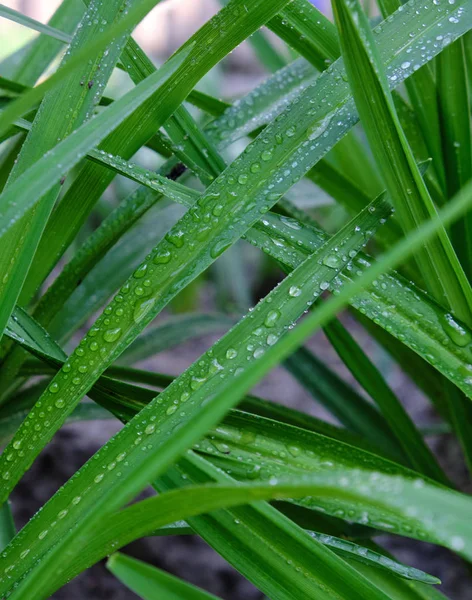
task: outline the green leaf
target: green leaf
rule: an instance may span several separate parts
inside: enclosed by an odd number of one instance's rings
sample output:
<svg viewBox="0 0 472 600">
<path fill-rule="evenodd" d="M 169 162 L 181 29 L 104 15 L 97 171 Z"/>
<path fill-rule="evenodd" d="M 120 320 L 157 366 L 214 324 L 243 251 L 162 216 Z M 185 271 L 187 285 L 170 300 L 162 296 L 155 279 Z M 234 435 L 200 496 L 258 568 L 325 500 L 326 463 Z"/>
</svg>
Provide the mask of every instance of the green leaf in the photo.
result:
<svg viewBox="0 0 472 600">
<path fill-rule="evenodd" d="M 320 542 L 326 545 L 342 557 L 351 558 L 356 561 L 394 573 L 400 577 L 428 584 L 439 584 L 442 582 L 437 578 L 412 567 L 406 566 L 380 553 L 350 541 L 325 534 L 321 534 L 314 532 L 310 532 L 310 535 Z"/>
<path fill-rule="evenodd" d="M 330 21 L 307 0 L 294 0 L 267 24 L 269 28 L 305 58 L 319 70 L 324 71 L 328 65 L 339 57 L 339 46 L 335 29 Z"/>
<path fill-rule="evenodd" d="M 442 51 L 437 60 L 438 93 L 442 135 L 438 139 L 442 141 L 447 187 L 447 194 L 450 198 L 462 188 L 472 176 L 471 131 L 469 112 L 469 93 L 467 85 L 467 80 L 464 41 L 460 39 Z M 452 226 L 451 234 L 455 249 L 466 273 L 470 279 L 472 272 L 471 252 L 472 226 L 470 213 Z"/>
<path fill-rule="evenodd" d="M 331 370 L 329 369 L 306 348 L 301 348 L 288 358 L 285 364 L 289 370 L 310 393 L 314 399 L 319 401 L 346 427 L 401 461 L 404 461 L 404 457 L 389 425 L 375 407 L 368 402 Z"/>
<path fill-rule="evenodd" d="M 183 598 L 190 600 L 206 600 L 215 599 L 215 596 L 197 588 L 157 568 L 122 554 L 116 553 L 111 556 L 107 562 L 107 568 L 123 583 L 130 589 L 137 594 L 144 600 L 154 600 L 158 597 L 164 600 L 179 600 Z"/>
<path fill-rule="evenodd" d="M 441 204 L 443 203 L 446 184 L 443 160 L 443 151 L 441 146 L 440 123 L 436 85 L 432 68 L 426 65 L 416 71 L 405 81 L 405 86 L 421 131 L 439 181 L 439 186 L 441 190 Z M 380 0 L 379 5 L 385 19 L 402 6 L 401 0 Z M 442 41 L 442 37 L 437 41 Z"/>
<path fill-rule="evenodd" d="M 33 348 L 41 354 L 48 354 L 55 360 L 63 361 L 67 356 L 58 346 L 48 333 L 22 309 L 20 307 L 16 307 L 14 312 L 8 323 L 6 331 L 7 335 L 20 343 L 25 343 L 28 347 Z"/>
<path fill-rule="evenodd" d="M 70 73 L 61 87 L 50 92 L 43 102 L 13 170 L 4 191 L 0 196 L 0 242 L 2 250 L 0 257 L 0 296 L 1 300 L 0 323 L 0 333 L 2 333 L 19 295 L 37 245 L 60 189 L 59 179 L 83 157 L 83 153 L 95 145 L 113 129 L 115 121 L 119 122 L 127 117 L 142 101 L 130 106 L 120 115 L 116 111 L 113 119 L 107 122 L 107 114 L 97 117 L 101 122 L 97 129 L 97 136 L 91 136 L 81 149 L 79 140 L 81 134 L 70 136 L 72 132 L 89 118 L 95 105 L 98 101 L 127 37 L 116 38 L 101 54 L 96 61 L 86 62 L 79 71 L 69 72 L 70 64 L 81 51 L 104 27 L 101 21 L 108 23 L 107 29 L 112 28 L 122 16 L 120 0 L 113 1 L 90 9 L 83 17 L 85 25 L 77 29 L 68 54 L 64 58 L 58 72 Z M 99 63 L 105 52 L 109 53 L 102 69 Z M 63 152 L 64 163 L 60 162 L 55 151 Z M 97 93 L 90 91 L 94 83 L 98 89 Z M 112 115 L 118 103 L 110 107 Z"/>
<path fill-rule="evenodd" d="M 340 264 L 338 269 L 323 264 L 323 258 L 331 255 L 336 247 L 342 247 L 347 256 L 361 247 L 366 241 L 364 230 L 371 235 L 376 224 L 388 216 L 389 210 L 384 201 L 380 199 L 365 211 L 289 276 L 262 302 L 212 348 L 209 355 L 200 360 L 167 388 L 117 435 L 106 451 L 110 458 L 107 462 L 114 462 L 117 454 L 125 452 L 127 465 L 120 466 L 121 477 L 116 477 L 112 470 L 108 470 L 107 487 L 93 485 L 94 478 L 104 479 L 98 462 L 93 461 L 81 470 L 81 476 L 71 480 L 63 493 L 50 503 L 48 510 L 42 509 L 41 518 L 46 518 L 50 509 L 57 515 L 63 494 L 70 500 L 78 494 L 69 488 L 82 489 L 82 478 L 90 479 L 90 491 L 75 505 L 71 515 L 97 518 L 101 510 L 119 506 L 155 474 L 157 463 L 148 461 L 153 454 L 160 456 L 159 468 L 164 469 L 177 450 L 176 441 L 184 445 L 183 449 L 200 437 L 199 431 L 203 431 L 218 420 L 230 406 L 207 401 L 226 381 L 221 375 L 225 365 L 229 374 L 248 369 L 254 360 L 248 361 L 248 357 L 259 361 L 272 348 L 284 331 L 306 308 L 328 285 L 345 263 Z M 23 424 L 2 457 L 8 456 L 19 440 L 25 451 L 23 455 L 15 452 L 7 467 L 2 469 L 5 493 L 14 483 L 42 445 L 62 423 L 80 397 L 74 382 L 70 388 L 68 397 L 66 382 L 73 373 L 68 361 L 41 398 L 41 410 L 47 411 L 51 405 L 49 424 L 33 435 L 37 436 L 33 452 L 26 444 L 29 435 L 29 425 Z M 47 543 L 60 539 L 61 530 L 68 525 L 66 518 L 58 525 L 47 539 Z M 145 435 L 148 451 L 144 453 L 138 449 L 143 439 L 140 425 L 135 420 L 146 420 Z M 174 399 L 180 400 L 187 419 L 183 423 Z M 92 376 L 85 374 L 88 389 L 99 374 L 91 369 Z M 79 348 L 74 370 L 82 363 L 82 344 Z M 159 428 L 147 421 L 147 412 L 159 423 Z M 202 419 L 200 430 L 195 427 L 195 418 Z M 166 431 L 175 431 L 171 439 L 166 436 Z M 21 561 L 20 569 L 27 568 L 27 561 Z M 86 345 L 96 342 L 93 335 Z M 113 342 L 105 339 L 109 347 L 113 348 Z M 176 425 L 180 435 L 175 436 Z M 156 409 L 161 416 L 157 420 Z M 91 359 L 95 355 L 87 352 Z M 36 527 L 32 520 L 29 525 Z"/>
<path fill-rule="evenodd" d="M 372 398 L 379 408 L 394 434 L 398 443 L 409 460 L 409 464 L 419 472 L 449 486 L 448 480 L 430 449 L 425 442 L 421 434 L 397 397 L 388 385 L 380 372 L 350 334 L 338 320 L 333 320 L 323 330 L 345 364 L 360 384 Z"/>
<path fill-rule="evenodd" d="M 235 322 L 227 316 L 215 314 L 195 314 L 195 313 L 172 317 L 162 325 L 149 330 L 135 340 L 123 353 L 118 360 L 117 364 L 127 365 L 132 364 L 161 352 L 169 349 L 191 338 L 200 336 L 228 329 Z"/>
<path fill-rule="evenodd" d="M 223 517 L 220 513 L 193 520 L 195 515 L 265 499 L 305 496 L 339 500 L 365 514 L 372 510 L 382 510 L 393 519 L 398 518 L 406 528 L 412 527 L 457 549 L 461 546 L 461 553 L 467 554 L 471 551 L 465 540 L 469 529 L 467 515 L 470 508 L 470 498 L 459 493 L 436 488 L 418 480 L 412 481 L 362 470 L 334 470 L 318 475 L 306 474 L 294 479 L 290 477 L 275 479 L 270 481 L 231 485 L 231 478 L 188 453 L 177 469 L 173 469 L 159 487 L 163 492 L 177 482 L 184 486 L 182 490 L 170 491 L 136 504 L 103 520 L 99 531 L 89 537 L 80 552 L 76 549 L 68 552 L 66 573 L 61 574 L 61 580 L 68 579 L 115 548 L 121 547 L 137 538 L 150 534 L 161 526 L 184 517 L 192 526 L 196 523 L 204 538 L 216 525 L 215 521 L 233 532 L 233 545 L 217 544 L 217 549 L 232 562 L 236 553 L 240 552 L 251 534 L 250 526 L 259 538 L 259 543 L 254 538 L 254 549 L 240 565 L 245 575 L 256 580 L 259 587 L 274 598 L 286 598 L 280 592 L 280 587 L 300 586 L 295 567 L 302 567 L 312 586 L 325 585 L 328 590 L 339 594 L 347 600 L 367 592 L 366 581 L 353 572 L 357 561 L 350 562 L 350 567 L 271 507 L 260 503 L 232 511 Z M 272 528 L 276 523 L 280 534 L 272 538 L 272 550 L 262 527 Z M 295 564 L 276 570 L 279 559 L 293 558 Z M 341 578 L 328 575 L 333 569 L 349 581 L 352 589 L 344 588 Z M 447 502 L 454 512 L 445 518 L 443 508 Z M 218 481 L 218 485 L 200 485 L 214 478 Z M 279 582 L 284 575 L 287 579 L 285 585 Z M 380 594 L 379 590 L 372 588 L 369 592 Z M 208 525 L 199 528 L 198 520 Z M 190 487 L 185 480 L 198 484 Z M 265 575 L 260 567 L 265 563 Z"/>
<path fill-rule="evenodd" d="M 364 128 L 377 163 L 384 179 L 386 187 L 398 213 L 400 222 L 405 231 L 414 230 L 421 223 L 435 216 L 436 210 L 419 171 L 397 116 L 382 63 L 365 14 L 357 1 L 348 3 L 344 0 L 336 0 L 333 5 L 349 81 Z M 441 228 L 436 237 L 415 257 L 429 290 L 441 302 L 445 298 L 457 316 L 470 325 L 472 321 L 472 291 L 459 262 L 445 230 Z M 411 62 L 407 63 L 405 68 L 410 69 Z"/>
<path fill-rule="evenodd" d="M 39 37 L 30 44 L 27 49 L 22 55 L 19 63 L 15 66 L 11 75 L 18 82 L 25 85 L 30 86 L 34 85 L 63 47 L 63 43 L 56 40 L 50 37 L 44 35 Z M 72 35 L 84 13 L 84 6 L 81 0 L 63 0 L 51 18 L 48 25 L 61 32 L 66 35 Z"/>
<path fill-rule="evenodd" d="M 11 509 L 10 502 L 5 502 L 0 509 L 0 549 L 4 549 L 10 542 L 16 534 L 16 530 Z"/>
<path fill-rule="evenodd" d="M 172 89 L 170 95 L 174 102 L 168 114 L 159 109 L 163 100 L 162 95 L 158 93 L 141 106 L 139 111 L 103 141 L 99 148 L 113 154 L 118 154 L 125 159 L 131 158 L 137 151 L 156 131 L 169 115 L 185 98 L 206 72 L 238 45 L 249 33 L 256 30 L 286 4 L 288 0 L 275 0 L 269 4 L 260 0 L 252 3 L 248 12 L 243 0 L 233 0 L 218 13 L 184 44 L 171 60 L 177 60 L 180 55 L 189 53 L 185 68 L 178 70 L 169 85 Z M 36 267 L 32 269 L 22 298 L 29 301 L 77 233 L 96 202 L 113 178 L 113 174 L 96 165 L 85 164 L 52 217 L 44 234 L 42 248 L 39 248 L 36 260 Z M 234 35 L 226 36 L 218 32 L 233 31 Z M 148 78 L 139 85 L 146 85 Z"/>
<path fill-rule="evenodd" d="M 66 34 L 53 27 L 44 24 L 13 9 L 3 5 L 0 5 L 0 17 L 6 18 L 22 25 L 26 27 L 47 35 L 65 43 L 69 43 L 72 39 L 71 35 Z"/>
</svg>

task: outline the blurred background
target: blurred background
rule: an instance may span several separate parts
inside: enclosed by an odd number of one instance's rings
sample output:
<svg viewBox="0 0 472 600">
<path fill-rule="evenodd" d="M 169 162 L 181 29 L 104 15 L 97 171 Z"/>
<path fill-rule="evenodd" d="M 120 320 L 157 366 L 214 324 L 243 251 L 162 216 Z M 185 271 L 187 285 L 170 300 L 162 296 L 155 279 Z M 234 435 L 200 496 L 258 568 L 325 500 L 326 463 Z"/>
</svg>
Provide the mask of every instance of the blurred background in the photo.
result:
<svg viewBox="0 0 472 600">
<path fill-rule="evenodd" d="M 261 253 L 241 242 L 220 258 L 210 271 L 190 285 L 158 320 L 160 324 L 188 311 L 217 312 L 233 316 L 243 313 L 269 291 L 282 275 Z M 61 430 L 18 487 L 13 497 L 15 517 L 19 527 L 119 428 L 119 423 L 108 421 L 68 425 Z M 264 596 L 241 577 L 210 548 L 194 536 L 176 536 L 171 538 L 151 538 L 133 543 L 126 551 L 204 588 L 227 600 L 260 600 Z M 135 37 L 158 66 L 162 62 L 222 6 L 217 0 L 165 0 L 154 9 L 135 31 Z M 442 590 L 453 600 L 464 600 L 470 597 L 470 580 L 465 567 L 445 550 L 391 536 L 383 541 L 400 560 L 434 574 L 443 580 Z M 199 88 L 225 100 L 234 100 L 252 89 L 268 76 L 269 72 L 252 45 L 246 41 L 204 78 Z M 418 390 L 361 328 L 345 314 L 343 321 L 379 368 L 416 422 L 426 426 L 435 422 L 430 405 Z M 100 564 L 89 570 L 53 596 L 58 600 L 95 599 L 131 600 L 137 597 L 126 589 Z M 156 223 L 152 211 L 120 242 L 117 253 L 125 248 L 128 262 L 123 265 L 123 273 L 130 272 L 165 231 L 182 214 L 179 207 L 170 205 Z M 330 421 L 331 417 L 284 368 L 278 368 L 255 390 L 260 396 L 289 405 Z M 138 364 L 141 368 L 178 375 L 225 332 L 221 331 L 180 344 Z M 345 212 L 312 182 L 300 182 L 289 192 L 290 199 L 313 214 L 329 230 L 337 230 L 347 218 Z M 110 278 L 110 288 L 115 289 L 121 284 L 121 276 L 107 272 L 105 259 L 92 272 L 69 301 L 75 315 L 80 305 L 85 314 L 99 311 L 108 298 L 94 294 L 94 281 Z M 135 186 L 130 182 L 118 176 L 74 244 L 73 252 L 101 221 Z M 466 489 L 466 476 L 459 450 L 450 435 L 430 437 L 432 447 L 460 487 Z M 32 40 L 38 34 L 4 19 L 0 19 L 0 61 Z M 321 332 L 310 341 L 309 347 L 342 378 L 364 394 L 342 364 Z M 46 24 L 61 0 L 7 0 L 4 4 Z M 126 75 L 117 71 L 113 76 L 106 94 L 116 98 L 132 85 Z M 269 32 L 263 32 L 287 63 L 294 55 Z M 136 160 L 154 170 L 159 165 L 153 152 L 142 150 Z M 91 321 L 85 317 L 83 325 L 66 347 L 73 348 Z M 330 17 L 329 2 L 319 0 L 317 6 Z M 235 157 L 245 146 L 242 142 L 229 150 Z M 65 311 L 57 320 L 68 318 Z"/>
</svg>

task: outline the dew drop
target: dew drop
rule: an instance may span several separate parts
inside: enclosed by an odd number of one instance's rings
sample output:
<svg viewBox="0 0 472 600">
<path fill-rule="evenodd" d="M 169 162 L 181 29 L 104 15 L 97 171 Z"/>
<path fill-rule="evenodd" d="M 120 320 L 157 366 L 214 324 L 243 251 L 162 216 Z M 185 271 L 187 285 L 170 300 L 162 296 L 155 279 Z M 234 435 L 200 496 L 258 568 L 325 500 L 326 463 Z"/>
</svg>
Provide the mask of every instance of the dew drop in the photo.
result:
<svg viewBox="0 0 472 600">
<path fill-rule="evenodd" d="M 133 318 L 134 322 L 137 323 L 144 319 L 149 312 L 153 308 L 155 301 L 154 297 L 141 302 L 137 302 L 134 309 Z"/>
<path fill-rule="evenodd" d="M 117 327 L 117 328 L 110 329 L 105 332 L 103 337 L 106 342 L 111 343 L 117 341 L 120 336 L 122 332 L 121 327 Z"/>
<path fill-rule="evenodd" d="M 184 232 L 181 230 L 173 232 L 171 232 L 167 233 L 165 237 L 172 244 L 176 247 L 179 248 L 183 247 L 185 242 Z"/>
<path fill-rule="evenodd" d="M 166 250 L 164 250 L 159 252 L 154 256 L 153 261 L 154 264 L 164 264 L 168 263 L 171 259 L 172 255 L 170 251 Z"/>
<path fill-rule="evenodd" d="M 328 267 L 334 269 L 338 269 L 341 264 L 341 261 L 339 257 L 333 254 L 331 254 L 323 258 L 323 264 Z"/>
<path fill-rule="evenodd" d="M 138 268 L 133 274 L 134 278 L 139 279 L 144 277 L 147 271 L 148 267 L 147 263 L 145 263 L 139 267 Z"/>
<path fill-rule="evenodd" d="M 210 253 L 211 257 L 214 259 L 218 258 L 219 256 L 225 252 L 225 250 L 232 244 L 225 241 L 222 241 L 218 242 L 211 248 Z"/>
<path fill-rule="evenodd" d="M 266 327 L 273 327 L 275 326 L 278 319 L 280 318 L 281 314 L 279 310 L 270 310 L 265 319 L 264 323 Z"/>
</svg>

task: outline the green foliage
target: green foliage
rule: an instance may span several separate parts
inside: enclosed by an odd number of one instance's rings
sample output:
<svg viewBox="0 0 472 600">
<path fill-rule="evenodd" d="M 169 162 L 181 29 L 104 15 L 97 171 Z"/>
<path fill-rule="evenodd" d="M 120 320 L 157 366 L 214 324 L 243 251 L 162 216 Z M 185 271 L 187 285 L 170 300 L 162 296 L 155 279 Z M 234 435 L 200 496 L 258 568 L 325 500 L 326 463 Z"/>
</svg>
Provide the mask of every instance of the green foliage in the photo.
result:
<svg viewBox="0 0 472 600">
<path fill-rule="evenodd" d="M 400 563 L 373 539 L 382 532 L 444 546 L 467 561 L 472 560 L 471 499 L 452 485 L 405 406 L 402 394 L 393 391 L 377 358 L 371 358 L 358 341 L 359 326 L 346 328 L 336 316 L 349 306 L 353 323 L 356 319 L 424 393 L 462 445 L 465 462 L 472 467 L 472 317 L 470 208 L 472 204 L 469 77 L 472 16 L 471 0 L 378 0 L 384 19 L 373 28 L 358 0 L 333 0 L 334 25 L 306 0 L 231 0 L 158 69 L 131 36 L 133 29 L 160 0 L 64 0 L 47 26 L 3 6 L 0 15 L 40 33 L 35 41 L 1 63 L 0 171 L 0 441 L 5 447 L 0 457 L 0 597 L 15 600 L 49 597 L 74 576 L 133 540 L 152 535 L 198 534 L 270 599 L 441 600 L 437 577 Z M 30 466 L 60 428 L 71 421 L 118 419 L 124 426 L 16 533 L 8 498 Z M 205 75 L 246 38 L 269 77 L 231 105 L 194 89 Z M 213 598 L 209 594 L 152 567 L 117 553 L 108 560 L 109 571 L 143 598 Z M 340 427 L 250 394 L 252 388 L 280 363 L 340 423 Z M 133 366 L 195 338 L 222 333 L 192 365 L 176 376 Z M 360 388 L 347 381 L 305 343 L 321 328 Z M 331 199 L 329 206 L 300 208 L 301 179 L 313 195 L 318 185 Z M 112 99 L 103 93 L 115 68 L 126 72 L 134 85 Z M 118 174 L 135 188 L 112 203 L 101 197 Z M 199 312 L 198 291 L 216 288 L 219 311 Z M 267 287 L 266 273 L 284 279 L 247 311 L 247 304 Z M 140 166 L 143 147 L 160 161 L 156 172 Z M 128 506 L 148 485 L 159 494 Z M 164 309 L 184 312 L 149 326 Z M 264 271 L 245 257 L 264 256 Z M 53 75 L 47 70 L 66 47 Z M 70 343 L 78 333 L 85 334 L 72 352 Z"/>
</svg>

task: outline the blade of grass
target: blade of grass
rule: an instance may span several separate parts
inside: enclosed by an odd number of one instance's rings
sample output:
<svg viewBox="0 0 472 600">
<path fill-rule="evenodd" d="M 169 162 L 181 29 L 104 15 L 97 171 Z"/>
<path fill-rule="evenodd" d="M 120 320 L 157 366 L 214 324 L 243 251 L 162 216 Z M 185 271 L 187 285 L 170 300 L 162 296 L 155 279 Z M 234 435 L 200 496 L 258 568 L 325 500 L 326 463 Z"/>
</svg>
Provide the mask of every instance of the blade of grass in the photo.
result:
<svg viewBox="0 0 472 600">
<path fill-rule="evenodd" d="M 71 36 L 53 27 L 42 23 L 15 10 L 4 5 L 0 5 L 0 17 L 5 18 L 24 26 L 28 28 L 47 35 L 55 39 L 68 44 L 73 40 Z"/>
<path fill-rule="evenodd" d="M 396 516 L 400 521 L 422 530 L 432 531 L 425 513 L 436 523 L 442 517 L 444 502 L 453 503 L 456 513 L 434 535 L 450 544 L 458 532 L 463 535 L 470 503 L 468 496 L 441 490 L 428 485 L 360 470 L 336 470 L 320 475 L 305 475 L 297 479 L 288 477 L 266 482 L 254 482 L 236 487 L 228 485 L 232 480 L 221 471 L 211 469 L 209 465 L 187 454 L 183 462 L 187 478 L 199 484 L 205 473 L 221 482 L 216 486 L 206 485 L 186 486 L 181 490 L 167 492 L 126 509 L 105 520 L 99 532 L 88 541 L 80 558 L 82 565 L 71 564 L 66 574 L 67 578 L 108 551 L 149 533 L 171 519 L 176 520 L 184 514 L 186 520 L 193 524 L 193 515 L 237 504 L 251 500 L 309 495 L 327 499 L 336 496 L 348 504 L 365 507 L 366 512 L 382 507 L 391 517 Z M 272 556 L 281 554 L 286 559 L 287 555 L 302 563 L 312 586 L 321 581 L 331 590 L 351 600 L 353 589 L 338 587 L 333 576 L 327 581 L 324 569 L 330 553 L 316 544 L 302 531 L 295 532 L 293 525 L 270 507 L 257 503 L 239 510 L 229 511 L 226 519 L 218 520 L 229 529 L 229 518 L 238 520 L 245 535 L 250 535 L 246 519 L 255 511 L 259 518 L 248 521 L 266 545 L 267 539 L 261 527 L 277 523 L 280 535 L 272 538 L 272 544 L 277 544 L 277 551 Z M 256 581 L 258 586 L 273 597 L 280 598 L 279 579 L 293 577 L 292 569 L 284 569 L 279 574 L 271 567 L 264 577 L 259 568 L 260 562 L 265 562 L 266 570 L 271 563 L 266 550 L 261 553 L 260 544 L 254 544 L 254 552 L 248 555 L 244 574 Z M 232 551 L 220 543 L 217 549 L 227 558 L 236 553 L 244 544 L 242 535 L 233 529 Z M 157 486 L 164 490 L 169 487 L 168 481 L 174 482 L 179 480 L 178 470 L 173 469 L 171 476 L 166 476 L 164 484 Z M 199 529 L 207 533 L 216 516 L 202 517 L 208 526 Z M 407 506 L 418 511 L 418 516 L 404 516 Z M 293 552 L 296 539 L 295 549 L 304 540 L 305 552 Z M 304 559 L 310 557 L 312 566 L 316 554 L 316 572 Z M 286 582 L 282 589 L 291 585 L 298 589 L 296 580 Z M 68 556 L 70 563 L 78 550 L 71 549 Z M 343 575 L 349 580 L 355 575 L 350 569 Z M 204 509 L 200 498 L 204 489 L 206 492 Z M 361 589 L 351 581 L 357 594 Z M 332 568 L 338 568 L 342 565 L 336 561 Z M 284 552 L 279 543 L 286 543 Z M 279 542 L 282 531 L 284 540 Z M 248 563 L 253 560 L 252 570 Z"/>
<path fill-rule="evenodd" d="M 446 485 L 450 485 L 447 477 L 410 417 L 375 365 L 339 320 L 335 319 L 324 327 L 324 331 L 336 351 L 344 363 L 359 383 L 371 397 L 380 409 L 390 427 L 408 459 L 411 466 L 419 472 Z"/>
<path fill-rule="evenodd" d="M 420 570 L 402 564 L 380 553 L 353 542 L 337 537 L 314 532 L 310 532 L 311 536 L 321 543 L 325 544 L 341 557 L 350 558 L 355 562 L 358 562 L 381 569 L 405 579 L 416 581 L 431 585 L 441 584 L 439 579 Z"/>
<path fill-rule="evenodd" d="M 271 30 L 306 59 L 320 71 L 323 71 L 340 56 L 340 51 L 335 28 L 326 16 L 319 11 L 309 2 L 305 0 L 294 0 L 266 25 Z"/>
<path fill-rule="evenodd" d="M 433 167 L 436 172 L 443 201 L 446 188 L 446 178 L 443 153 L 441 146 L 440 121 L 437 92 L 433 72 L 431 66 L 424 66 L 416 71 L 406 81 L 405 85 L 423 135 L 429 154 L 433 161 Z M 400 8 L 403 3 L 399 0 L 380 0 L 379 4 L 382 14 L 386 18 Z"/>
<path fill-rule="evenodd" d="M 45 71 L 63 47 L 63 43 L 44 35 L 39 37 L 31 43 L 12 73 L 15 81 L 28 86 L 33 86 L 39 78 Z M 84 14 L 84 6 L 80 0 L 63 0 L 49 21 L 48 25 L 56 30 L 60 30 L 63 35 L 72 35 L 77 26 Z"/>
<path fill-rule="evenodd" d="M 64 80 L 60 88 L 49 93 L 43 103 L 8 181 L 6 188 L 0 197 L 2 233 L 0 263 L 0 296 L 1 300 L 0 325 L 1 334 L 17 299 L 40 237 L 60 189 L 59 181 L 61 174 L 57 178 L 53 177 L 42 187 L 40 181 L 40 170 L 35 169 L 42 157 L 50 151 L 49 162 L 58 162 L 53 149 L 65 144 L 71 147 L 77 142 L 77 154 L 70 167 L 80 160 L 81 154 L 77 139 L 70 137 L 71 132 L 89 118 L 94 107 L 101 95 L 100 91 L 106 83 L 121 52 L 125 40 L 122 36 L 108 46 L 106 62 L 101 65 L 105 50 L 90 63 L 85 63 L 79 71 L 75 71 Z M 68 54 L 63 60 L 59 72 L 67 70 L 76 55 L 82 51 L 104 26 L 102 20 L 108 23 L 107 28 L 113 27 L 122 16 L 122 0 L 115 0 L 105 5 L 91 6 L 82 21 L 84 26 L 78 29 Z M 110 124 L 104 130 L 92 144 L 98 143 L 109 131 Z M 72 115 L 61 110 L 60 106 L 66 106 L 72 111 Z M 39 203 L 28 215 L 24 215 L 35 202 Z M 98 91 L 92 92 L 90 82 L 95 83 Z M 68 173 L 67 159 L 62 173 Z M 13 200 L 13 215 L 8 209 Z M 77 75 L 82 84 L 78 86 Z M 22 192 L 24 204 L 22 208 Z M 37 190 L 32 189 L 37 185 Z"/>
<path fill-rule="evenodd" d="M 0 509 L 0 549 L 3 550 L 10 542 L 14 537 L 16 533 L 16 530 L 11 509 L 10 502 L 5 502 Z"/>
<path fill-rule="evenodd" d="M 405 458 L 397 443 L 392 443 L 392 430 L 377 409 L 368 402 L 331 370 L 329 369 L 306 348 L 301 348 L 286 360 L 285 365 L 297 380 L 308 390 L 315 400 L 320 402 L 348 429 L 368 440 L 388 453 L 396 457 L 399 461 L 404 462 Z"/>
<path fill-rule="evenodd" d="M 207 412 L 201 402 L 214 393 L 214 385 L 219 387 L 226 381 L 219 376 L 225 373 L 224 364 L 231 373 L 252 363 L 246 357 L 259 360 L 266 347 L 270 348 L 290 323 L 306 309 L 306 302 L 313 302 L 313 293 L 319 296 L 324 286 L 323 282 L 336 276 L 337 270 L 324 265 L 320 258 L 330 253 L 344 241 L 343 248 L 347 254 L 365 243 L 364 227 L 371 233 L 374 225 L 387 216 L 384 203 L 380 201 L 373 212 L 367 209 L 351 224 L 317 253 L 308 259 L 235 328 L 214 346 L 205 361 L 200 360 L 162 393 L 156 402 L 142 410 L 137 418 L 146 420 L 146 441 L 148 450 L 153 453 L 166 447 L 167 443 L 180 438 L 182 429 L 174 429 L 181 418 L 175 400 L 174 389 L 176 389 L 186 415 Z M 139 452 L 139 444 L 135 444 L 136 435 L 141 429 L 134 418 L 114 439 L 114 443 L 109 447 L 112 453 L 114 444 L 128 447 L 126 465 L 120 465 L 120 474 L 126 466 L 127 477 L 116 477 L 112 470 L 106 479 L 108 485 L 106 497 L 104 488 L 91 485 L 88 492 L 69 514 L 77 516 L 79 512 L 85 516 L 92 508 L 95 515 L 100 504 L 110 510 L 110 493 L 116 506 L 120 505 L 122 496 L 130 494 L 139 481 L 148 480 L 146 459 L 151 454 Z M 55 408 L 50 413 L 50 433 L 61 424 L 69 411 L 65 402 L 58 412 L 56 404 L 58 398 L 53 380 L 47 395 L 43 396 L 41 410 L 47 410 L 50 401 Z M 15 455 L 12 461 L 8 461 L 8 479 L 4 479 L 3 491 L 8 489 L 20 473 L 19 464 L 31 462 L 32 453 L 26 445 L 24 456 Z M 50 544 L 67 524 L 67 518 L 57 526 L 46 541 Z M 22 426 L 9 447 L 14 448 L 15 442 L 29 435 L 27 426 Z M 71 374 L 68 362 L 56 379 Z M 76 477 L 69 485 L 82 489 L 81 477 Z M 147 420 L 148 411 L 159 423 L 159 429 Z M 172 439 L 161 433 L 169 427 L 173 432 Z M 40 434 L 44 442 L 50 434 L 43 428 Z M 89 463 L 95 478 L 97 461 Z M 27 568 L 28 561 L 22 561 L 18 568 Z M 162 415 L 158 420 L 155 414 L 156 407 Z M 53 502 L 49 509 L 56 513 L 57 509 Z M 87 467 L 82 472 L 83 477 L 88 478 Z M 66 492 L 67 497 L 77 496 L 73 493 Z M 62 386 L 61 399 L 66 397 Z M 93 498 L 97 492 L 100 496 L 100 500 Z M 142 435 L 138 435 L 139 443 L 143 441 Z M 43 510 L 41 515 L 45 517 L 48 511 Z M 298 292 L 305 287 L 306 293 Z M 203 368 L 207 363 L 209 372 Z M 131 486 L 131 477 L 136 482 Z"/>
<path fill-rule="evenodd" d="M 123 584 L 145 600 L 153 600 L 158 596 L 164 600 L 177 600 L 184 598 L 191 600 L 215 600 L 216 596 L 208 593 L 194 586 L 184 582 L 178 578 L 138 560 L 132 558 L 120 553 L 116 553 L 109 558 L 106 566 Z"/>
<path fill-rule="evenodd" d="M 307 0 L 295 0 L 270 22 L 269 27 L 310 62 L 321 71 L 325 70 L 332 62 L 340 56 L 340 50 L 335 27 L 315 6 Z M 381 183 L 363 147 L 355 135 L 348 133 L 346 137 L 337 144 L 332 152 L 338 159 L 343 171 L 349 175 L 361 187 L 367 191 L 370 198 L 375 197 L 383 189 Z"/>
<path fill-rule="evenodd" d="M 401 225 L 408 232 L 436 214 L 436 210 L 412 155 L 396 114 L 386 77 L 366 16 L 357 2 L 348 5 L 342 0 L 337 0 L 333 5 L 347 72 L 357 107 L 374 155 L 398 214 Z M 441 302 L 446 301 L 460 318 L 470 325 L 472 321 L 472 291 L 445 230 L 440 229 L 437 237 L 420 252 L 416 258 L 422 274 L 430 291 Z"/>
<path fill-rule="evenodd" d="M 436 60 L 437 68 L 438 90 L 442 137 L 438 135 L 438 140 L 442 141 L 447 187 L 447 196 L 451 197 L 459 191 L 472 176 L 471 131 L 469 112 L 469 95 L 465 60 L 464 43 L 461 38 L 442 51 Z M 471 260 L 472 242 L 471 215 L 465 215 L 463 219 L 455 223 L 451 231 L 452 240 L 458 256 L 469 279 L 472 275 L 472 264 Z"/>
<path fill-rule="evenodd" d="M 269 4 L 260 0 L 252 3 L 248 13 L 245 9 L 244 0 L 233 0 L 202 27 L 173 57 L 178 57 L 181 53 L 189 52 L 187 68 L 176 73 L 172 81 L 172 95 L 175 99 L 175 109 L 206 72 L 238 45 L 251 31 L 255 31 L 286 4 L 287 0 L 275 0 Z M 113 174 L 96 165 L 86 164 L 65 196 L 50 222 L 44 236 L 43 251 L 36 264 L 42 265 L 39 274 L 44 274 L 44 265 L 48 266 L 47 275 L 74 237 L 92 208 L 113 178 Z M 153 135 L 168 115 L 158 110 L 161 94 L 158 94 L 141 107 L 141 111 L 130 121 L 115 129 L 114 133 L 107 137 L 100 146 L 102 150 L 114 154 L 118 153 L 127 160 Z M 28 282 L 28 289 L 24 294 L 29 300 L 42 282 L 35 270 L 31 270 L 32 277 Z M 233 36 L 216 35 L 216 32 L 232 30 Z"/>
</svg>

